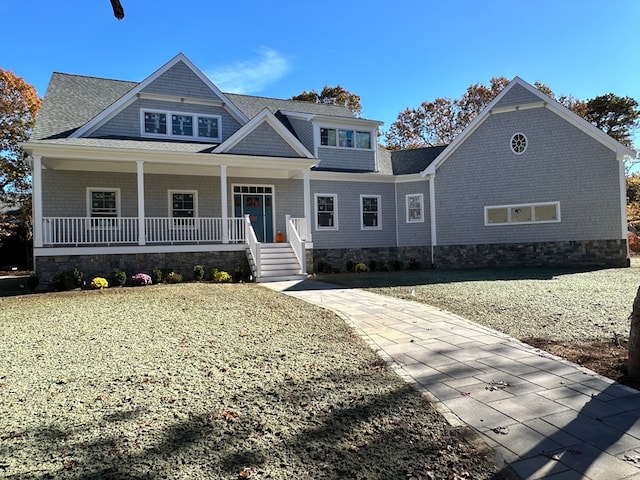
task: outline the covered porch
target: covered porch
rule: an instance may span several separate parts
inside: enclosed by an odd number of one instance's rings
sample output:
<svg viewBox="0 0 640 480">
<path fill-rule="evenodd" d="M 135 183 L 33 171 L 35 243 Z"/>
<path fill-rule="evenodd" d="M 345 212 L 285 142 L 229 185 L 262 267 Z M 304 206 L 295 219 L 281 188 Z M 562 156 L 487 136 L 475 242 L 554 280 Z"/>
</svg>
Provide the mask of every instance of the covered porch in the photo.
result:
<svg viewBox="0 0 640 480">
<path fill-rule="evenodd" d="M 276 232 L 285 234 L 286 241 L 294 250 L 304 272 L 305 249 L 312 248 L 310 221 L 311 215 L 310 170 L 316 160 L 305 158 L 280 158 L 196 152 L 180 152 L 163 150 L 160 144 L 154 151 L 134 149 L 136 142 L 124 142 L 133 148 L 120 149 L 67 144 L 43 143 L 32 149 L 34 255 L 36 259 L 48 256 L 97 254 L 116 255 L 154 252 L 247 250 L 257 266 L 261 264 L 260 251 L 262 245 L 275 242 Z M 96 190 L 113 192 L 101 211 L 94 209 L 92 192 Z M 171 196 L 192 189 L 192 194 L 184 195 L 191 204 L 176 212 Z M 256 197 L 268 202 L 268 208 L 256 211 Z"/>
</svg>

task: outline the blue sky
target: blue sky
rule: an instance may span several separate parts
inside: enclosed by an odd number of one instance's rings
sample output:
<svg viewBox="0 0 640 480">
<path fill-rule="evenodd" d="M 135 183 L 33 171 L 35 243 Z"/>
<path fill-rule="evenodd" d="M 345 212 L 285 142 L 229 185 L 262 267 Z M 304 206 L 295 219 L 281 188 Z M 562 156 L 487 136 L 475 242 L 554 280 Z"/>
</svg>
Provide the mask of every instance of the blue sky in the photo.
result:
<svg viewBox="0 0 640 480">
<path fill-rule="evenodd" d="M 0 0 L 0 15 L 5 42 L 0 53 L 0 67 L 26 79 L 43 96 L 52 71 L 127 80 L 140 81 L 181 51 L 222 90 L 285 99 L 304 91 L 339 84 L 362 97 L 363 117 L 385 122 L 385 131 L 401 111 L 437 97 L 459 98 L 471 83 L 487 84 L 493 76 L 520 77 L 531 83 L 538 81 L 547 84 L 557 95 L 568 94 L 583 100 L 610 92 L 640 100 L 640 1 L 636 0 L 326 0 L 319 2 L 284 0 L 121 0 L 127 16 L 121 21 L 114 19 L 109 0 Z"/>
</svg>

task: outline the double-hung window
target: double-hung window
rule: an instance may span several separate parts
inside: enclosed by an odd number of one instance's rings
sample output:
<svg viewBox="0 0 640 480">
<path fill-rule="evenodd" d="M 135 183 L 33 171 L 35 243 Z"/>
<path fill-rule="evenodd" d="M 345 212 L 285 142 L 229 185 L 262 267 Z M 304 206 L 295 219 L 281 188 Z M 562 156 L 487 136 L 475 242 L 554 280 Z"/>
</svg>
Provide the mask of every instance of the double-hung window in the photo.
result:
<svg viewBox="0 0 640 480">
<path fill-rule="evenodd" d="M 168 138 L 189 139 L 213 141 L 221 141 L 221 117 L 216 115 L 211 115 L 165 111 L 158 111 L 141 109 L 141 132 L 143 136 L 159 138 Z"/>
<path fill-rule="evenodd" d="M 341 129 L 320 127 L 320 145 L 325 146 L 345 148 L 367 149 L 371 149 L 371 131 L 359 131 L 351 129 Z"/>
<path fill-rule="evenodd" d="M 120 202 L 120 189 L 94 188 L 88 188 L 87 192 L 88 214 L 91 218 L 91 226 L 95 228 L 100 227 L 116 227 L 119 214 Z"/>
<path fill-rule="evenodd" d="M 170 215 L 173 219 L 173 224 L 174 228 L 188 227 L 191 228 L 195 227 L 195 219 L 197 216 L 197 191 L 177 191 L 173 190 L 169 191 L 170 211 Z"/>
<path fill-rule="evenodd" d="M 337 217 L 337 195 L 333 194 L 315 194 L 316 208 L 316 230 L 338 230 Z"/>
<path fill-rule="evenodd" d="M 382 229 L 381 222 L 381 195 L 360 195 L 361 213 L 361 230 L 378 230 Z"/>
<path fill-rule="evenodd" d="M 415 223 L 424 222 L 423 211 L 423 194 L 410 194 L 406 196 L 406 219 L 407 223 Z"/>
</svg>

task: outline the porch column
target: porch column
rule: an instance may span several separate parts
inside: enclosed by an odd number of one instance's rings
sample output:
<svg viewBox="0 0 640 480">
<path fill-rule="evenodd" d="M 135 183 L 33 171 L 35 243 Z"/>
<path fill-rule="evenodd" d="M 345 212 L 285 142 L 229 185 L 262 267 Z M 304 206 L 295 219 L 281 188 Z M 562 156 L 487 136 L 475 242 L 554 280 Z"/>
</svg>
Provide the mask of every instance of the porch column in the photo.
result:
<svg viewBox="0 0 640 480">
<path fill-rule="evenodd" d="M 34 247 L 39 248 L 43 247 L 43 226 L 42 203 L 42 165 L 41 156 L 33 156 L 32 173 L 32 203 L 33 225 L 33 235 Z"/>
<path fill-rule="evenodd" d="M 431 235 L 431 266 L 433 267 L 435 263 L 435 246 L 437 246 L 436 216 L 436 207 L 435 203 L 436 199 L 435 194 L 435 174 L 428 176 L 429 186 L 430 205 Z"/>
<path fill-rule="evenodd" d="M 305 241 L 310 242 L 312 241 L 311 216 L 311 200 L 310 193 L 311 195 L 310 182 L 310 169 L 304 169 L 304 178 L 303 182 L 304 188 L 304 213 L 306 224 L 306 236 Z"/>
<path fill-rule="evenodd" d="M 138 245 L 146 245 L 145 213 L 145 203 L 144 180 L 144 161 L 137 161 L 137 184 L 138 228 Z"/>
<path fill-rule="evenodd" d="M 229 236 L 228 213 L 228 203 L 227 180 L 227 165 L 220 165 L 221 173 L 221 188 L 222 230 L 222 242 L 225 244 L 229 243 Z"/>
</svg>

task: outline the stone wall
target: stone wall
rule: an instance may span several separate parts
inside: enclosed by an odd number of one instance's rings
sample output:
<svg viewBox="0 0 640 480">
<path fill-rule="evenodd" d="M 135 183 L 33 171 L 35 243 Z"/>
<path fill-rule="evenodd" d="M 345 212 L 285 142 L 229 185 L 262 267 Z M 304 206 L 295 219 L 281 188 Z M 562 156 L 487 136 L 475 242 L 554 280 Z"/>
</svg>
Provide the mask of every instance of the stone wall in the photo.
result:
<svg viewBox="0 0 640 480">
<path fill-rule="evenodd" d="M 627 245 L 626 240 L 595 240 L 588 241 L 523 243 L 501 244 L 435 246 L 435 267 L 445 269 L 468 268 L 539 266 L 586 267 L 628 267 Z"/>
<path fill-rule="evenodd" d="M 177 272 L 182 274 L 185 280 L 192 280 L 193 268 L 197 263 L 203 265 L 207 274 L 212 267 L 233 274 L 236 268 L 240 268 L 249 274 L 250 270 L 244 251 L 218 251 L 216 252 L 182 252 L 160 253 L 121 254 L 69 255 L 39 257 L 35 259 L 36 274 L 40 280 L 40 287 L 46 289 L 50 281 L 58 274 L 67 272 L 76 268 L 84 273 L 84 279 L 88 284 L 95 276 L 107 277 L 114 271 L 118 269 L 125 271 L 128 276 L 141 272 L 151 274 L 154 268 L 170 268 Z"/>
<path fill-rule="evenodd" d="M 364 263 L 368 266 L 374 261 L 379 264 L 382 262 L 388 270 L 393 270 L 393 266 L 392 262 L 399 260 L 405 269 L 410 267 L 426 269 L 431 267 L 431 247 L 425 246 L 417 247 L 387 247 L 365 248 L 325 249 L 315 249 L 313 253 L 313 272 L 318 273 L 318 263 L 328 264 L 332 267 L 337 269 L 341 272 L 347 272 L 347 262 L 356 263 Z M 308 266 L 308 272 L 312 274 L 312 270 Z"/>
</svg>

